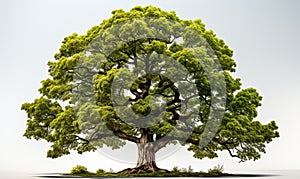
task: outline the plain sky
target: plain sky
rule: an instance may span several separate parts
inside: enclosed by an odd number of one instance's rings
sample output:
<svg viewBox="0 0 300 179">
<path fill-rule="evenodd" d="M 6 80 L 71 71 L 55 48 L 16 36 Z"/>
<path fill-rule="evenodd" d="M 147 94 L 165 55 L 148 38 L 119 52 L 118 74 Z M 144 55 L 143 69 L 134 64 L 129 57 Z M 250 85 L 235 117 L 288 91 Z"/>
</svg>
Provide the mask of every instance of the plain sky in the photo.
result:
<svg viewBox="0 0 300 179">
<path fill-rule="evenodd" d="M 154 5 L 168 11 L 174 10 L 181 19 L 192 19 L 201 18 L 208 28 L 213 30 L 221 38 L 234 50 L 234 57 L 237 63 L 237 72 L 233 75 L 242 79 L 243 87 L 256 87 L 263 97 L 263 105 L 259 109 L 259 115 L 256 119 L 265 123 L 276 119 L 281 136 L 267 146 L 267 153 L 262 155 L 261 159 L 254 162 L 238 163 L 239 159 L 233 159 L 225 152 L 221 152 L 219 158 L 211 160 L 207 159 L 202 160 L 194 159 L 191 154 L 182 147 L 173 155 L 157 162 L 159 166 L 170 169 L 174 166 L 185 167 L 191 166 L 197 171 L 202 170 L 204 171 L 218 164 L 224 165 L 226 171 L 237 172 L 242 171 L 288 169 L 300 169 L 300 134 L 299 130 L 300 122 L 299 112 L 300 108 L 300 49 L 300 1 L 294 0 L 250 0 L 246 1 L 236 0 L 154 0 L 150 1 L 142 0 L 54 0 L 23 0 L 0 1 L 0 48 L 1 52 L 0 63 L 0 79 L 1 83 L 0 94 L 1 127 L 0 134 L 0 172 L 27 172 L 31 173 L 44 172 L 68 172 L 72 166 L 79 164 L 86 165 L 92 172 L 99 168 L 120 170 L 134 165 L 109 159 L 99 152 L 89 153 L 81 155 L 74 153 L 54 160 L 46 158 L 46 153 L 50 145 L 43 141 L 28 140 L 22 137 L 26 126 L 26 113 L 20 110 L 21 103 L 30 101 L 39 96 L 37 90 L 40 86 L 40 81 L 47 77 L 47 62 L 53 59 L 53 54 L 57 52 L 64 37 L 74 32 L 81 34 L 85 32 L 94 25 L 99 24 L 102 20 L 110 17 L 112 10 L 121 8 L 128 10 L 137 5 Z"/>
</svg>

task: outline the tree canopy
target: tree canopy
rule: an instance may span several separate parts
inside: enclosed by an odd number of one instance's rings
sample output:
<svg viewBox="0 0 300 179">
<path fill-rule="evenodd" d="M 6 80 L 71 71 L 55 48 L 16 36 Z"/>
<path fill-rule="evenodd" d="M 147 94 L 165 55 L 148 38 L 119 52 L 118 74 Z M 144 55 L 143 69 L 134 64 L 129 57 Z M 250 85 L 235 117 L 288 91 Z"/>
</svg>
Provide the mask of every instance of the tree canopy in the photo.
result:
<svg viewBox="0 0 300 179">
<path fill-rule="evenodd" d="M 74 149 L 80 153 L 94 150 L 105 145 L 113 149 L 117 149 L 125 145 L 127 141 L 137 143 L 139 150 L 138 168 L 151 160 L 155 162 L 155 153 L 163 147 L 169 144 L 187 145 L 189 150 L 193 152 L 195 157 L 201 159 L 206 157 L 211 158 L 218 157 L 218 151 L 227 151 L 232 157 L 236 157 L 243 161 L 260 159 L 261 153 L 265 153 L 265 144 L 271 142 L 274 138 L 279 137 L 278 128 L 274 121 L 267 124 L 262 124 L 256 120 L 257 114 L 257 107 L 261 106 L 262 96 L 253 88 L 241 89 L 241 80 L 232 76 L 235 71 L 236 64 L 233 58 L 233 52 L 222 39 L 216 37 L 212 30 L 207 30 L 204 24 L 200 19 L 192 20 L 182 20 L 173 11 L 167 12 L 153 6 L 141 7 L 137 6 L 126 12 L 121 9 L 112 12 L 112 17 L 93 27 L 81 36 L 75 33 L 63 39 L 60 49 L 54 56 L 55 60 L 48 62 L 50 77 L 42 81 L 42 85 L 39 91 L 42 96 L 29 103 L 23 103 L 22 108 L 28 115 L 27 126 L 24 136 L 38 140 L 43 139 L 53 144 L 47 154 L 48 157 L 55 158 L 68 154 Z M 144 151 L 150 147 L 154 155 L 145 156 Z M 156 164 L 152 164 L 155 170 Z"/>
</svg>

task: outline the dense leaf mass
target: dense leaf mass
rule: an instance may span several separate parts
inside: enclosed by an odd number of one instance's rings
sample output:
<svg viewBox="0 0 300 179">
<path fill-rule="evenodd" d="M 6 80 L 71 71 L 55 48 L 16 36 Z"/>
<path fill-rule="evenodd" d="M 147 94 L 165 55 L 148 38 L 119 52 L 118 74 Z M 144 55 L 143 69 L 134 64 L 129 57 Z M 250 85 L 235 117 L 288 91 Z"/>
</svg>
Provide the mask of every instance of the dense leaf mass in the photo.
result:
<svg viewBox="0 0 300 179">
<path fill-rule="evenodd" d="M 53 144 L 47 154 L 48 157 L 55 158 L 67 154 L 72 150 L 76 150 L 80 154 L 87 151 L 92 151 L 99 147 L 106 145 L 114 149 L 121 147 L 128 141 L 136 143 L 154 142 L 156 151 L 169 144 L 176 143 L 188 146 L 188 150 L 194 152 L 194 157 L 201 159 L 205 157 L 212 158 L 219 156 L 216 152 L 226 150 L 233 157 L 237 157 L 242 161 L 259 159 L 261 154 L 265 152 L 265 144 L 271 142 L 274 138 L 279 137 L 278 128 L 274 121 L 267 124 L 262 124 L 256 120 L 257 114 L 257 107 L 261 106 L 262 98 L 254 88 L 241 89 L 241 80 L 230 75 L 235 69 L 236 64 L 232 57 L 233 52 L 222 39 L 217 38 L 213 31 L 207 30 L 201 20 L 181 20 L 173 11 L 167 12 L 152 6 L 141 7 L 137 6 L 126 12 L 120 9 L 112 12 L 112 17 L 93 27 L 84 36 L 74 33 L 63 40 L 59 51 L 54 55 L 55 60 L 48 63 L 50 77 L 42 81 L 42 85 L 39 91 L 42 96 L 29 103 L 23 103 L 22 108 L 28 115 L 27 126 L 24 136 L 38 140 L 43 139 Z M 183 65 L 189 73 L 196 86 L 198 92 L 191 104 L 195 104 L 200 111 L 198 116 L 181 114 L 179 110 L 184 110 L 184 102 L 188 101 L 190 97 L 179 94 L 179 90 L 171 80 L 162 75 L 150 73 L 141 76 L 131 85 L 130 90 L 131 95 L 122 111 L 128 115 L 131 109 L 135 114 L 125 122 L 117 114 L 112 102 L 112 84 L 118 73 L 122 72 L 124 78 L 131 79 L 130 73 L 123 68 L 127 64 L 135 65 L 141 68 L 147 68 L 146 61 L 156 58 L 160 58 L 161 55 L 166 55 Z M 202 66 L 191 53 L 191 48 L 199 41 L 188 36 L 192 33 L 184 33 L 162 19 L 170 20 L 184 25 L 203 37 L 213 51 L 215 60 L 221 65 L 222 73 L 226 83 L 226 104 L 222 121 L 217 132 L 206 146 L 202 147 L 198 143 L 203 133 L 211 109 L 212 95 L 209 81 Z M 124 30 L 117 33 L 120 39 L 133 33 L 138 34 L 142 31 L 147 31 L 147 24 L 137 20 L 133 22 L 133 18 L 158 18 L 156 24 L 162 35 L 161 39 L 135 39 L 124 44 L 108 56 L 102 53 L 95 53 L 91 56 L 84 56 L 92 41 L 104 32 L 107 44 L 115 38 L 114 34 L 109 34 L 107 30 L 115 25 L 129 21 L 134 23 L 123 26 Z M 138 127 L 133 125 L 135 116 L 146 116 L 157 109 L 159 115 L 154 115 L 149 122 L 150 127 Z M 214 63 L 214 59 L 205 48 L 196 48 L 196 52 L 204 58 L 208 63 Z M 185 120 L 185 127 L 192 125 L 193 129 L 189 136 L 184 136 L 184 127 L 175 128 L 180 117 Z M 88 66 L 97 66 L 97 70 L 93 72 L 83 66 L 78 66 L 79 60 Z M 164 111 L 155 95 L 159 94 L 165 103 Z M 181 37 L 186 40 L 183 45 L 171 39 Z M 187 91 L 192 87 L 187 79 L 184 84 Z M 82 83 L 88 77 L 92 79 L 93 83 Z M 173 69 L 169 73 L 174 76 L 178 70 Z M 94 59 L 99 59 L 98 64 L 94 64 Z M 89 88 L 93 88 L 93 93 L 88 93 Z M 79 94 L 75 91 L 88 91 Z M 173 34 L 167 37 L 163 34 Z M 93 98 L 92 102 L 85 100 Z M 156 66 L 151 69 L 146 70 L 155 70 Z"/>
</svg>

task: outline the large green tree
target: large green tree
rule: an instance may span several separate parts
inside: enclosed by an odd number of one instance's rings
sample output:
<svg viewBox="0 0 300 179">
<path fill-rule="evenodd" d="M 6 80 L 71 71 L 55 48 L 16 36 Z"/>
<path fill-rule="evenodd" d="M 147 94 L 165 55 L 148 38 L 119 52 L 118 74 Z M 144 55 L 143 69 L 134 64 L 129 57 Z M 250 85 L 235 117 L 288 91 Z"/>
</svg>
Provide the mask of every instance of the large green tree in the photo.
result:
<svg viewBox="0 0 300 179">
<path fill-rule="evenodd" d="M 201 159 L 205 157 L 214 158 L 218 156 L 216 152 L 226 150 L 232 157 L 236 157 L 243 161 L 260 159 L 261 153 L 265 153 L 265 144 L 271 142 L 273 138 L 279 137 L 278 128 L 274 121 L 264 125 L 255 119 L 257 115 L 257 109 L 261 104 L 262 98 L 254 88 L 241 89 L 240 79 L 230 76 L 235 70 L 236 64 L 233 59 L 233 51 L 210 30 L 206 30 L 201 20 L 181 20 L 173 11 L 167 12 L 152 6 L 141 7 L 137 6 L 127 12 L 120 10 L 112 11 L 112 17 L 93 27 L 84 35 L 72 34 L 64 39 L 58 53 L 55 54 L 55 60 L 48 63 L 50 77 L 42 81 L 42 86 L 39 90 L 42 96 L 29 103 L 24 103 L 21 108 L 28 113 L 27 127 L 24 136 L 38 140 L 43 139 L 53 144 L 47 154 L 48 157 L 55 158 L 68 154 L 74 149 L 80 153 L 97 150 L 96 148 L 106 146 L 117 149 L 125 145 L 126 141 L 136 143 L 138 148 L 138 156 L 137 167 L 130 169 L 125 169 L 123 173 L 149 172 L 160 170 L 157 166 L 155 160 L 155 153 L 169 144 L 185 145 L 194 153 L 194 157 Z"/>
</svg>

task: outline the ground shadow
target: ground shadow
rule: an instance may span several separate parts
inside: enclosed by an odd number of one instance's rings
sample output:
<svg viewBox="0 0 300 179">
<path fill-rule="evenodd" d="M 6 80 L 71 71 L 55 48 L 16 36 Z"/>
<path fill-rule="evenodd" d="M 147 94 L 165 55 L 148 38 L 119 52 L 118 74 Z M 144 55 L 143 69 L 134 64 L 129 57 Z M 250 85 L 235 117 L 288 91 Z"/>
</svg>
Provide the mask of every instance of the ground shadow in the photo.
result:
<svg viewBox="0 0 300 179">
<path fill-rule="evenodd" d="M 33 177 L 42 178 L 125 178 L 123 177 L 106 177 L 92 176 L 86 177 L 88 176 L 66 176 L 59 174 L 40 174 Z M 240 177 L 246 178 L 263 177 L 277 177 L 281 175 L 269 174 L 229 174 L 225 176 L 221 176 L 217 178 L 242 178 Z M 213 178 L 211 177 L 206 176 L 203 176 L 199 177 L 196 178 Z M 178 178 L 176 177 L 162 177 L 165 178 Z M 161 177 L 150 177 L 153 178 L 163 178 Z M 146 178 L 144 177 L 140 177 L 141 178 Z M 188 177 L 183 177 L 186 178 L 190 178 Z M 139 177 L 135 177 L 135 178 L 139 178 Z M 194 178 L 196 177 L 191 177 Z"/>
<path fill-rule="evenodd" d="M 270 174 L 231 174 L 227 176 L 221 176 L 221 178 L 228 177 L 243 177 L 247 178 L 245 177 L 251 177 L 249 178 L 254 177 L 276 177 L 280 175 Z"/>
</svg>

